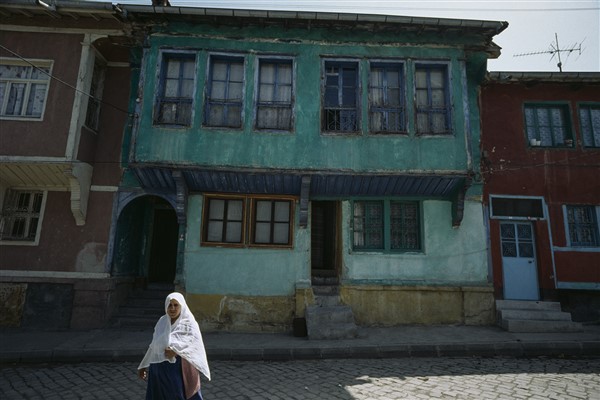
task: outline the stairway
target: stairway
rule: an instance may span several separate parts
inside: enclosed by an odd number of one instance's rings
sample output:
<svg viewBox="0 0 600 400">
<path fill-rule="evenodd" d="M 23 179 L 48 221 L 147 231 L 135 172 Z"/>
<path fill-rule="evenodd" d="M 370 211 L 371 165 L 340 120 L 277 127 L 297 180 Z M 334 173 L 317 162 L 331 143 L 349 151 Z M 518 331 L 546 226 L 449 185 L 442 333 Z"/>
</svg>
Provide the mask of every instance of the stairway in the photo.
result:
<svg viewBox="0 0 600 400">
<path fill-rule="evenodd" d="M 339 289 L 337 277 L 313 277 L 313 291 L 315 298 L 315 304 L 311 305 L 306 308 L 306 324 L 309 339 L 318 340 L 326 340 L 356 338 L 358 334 L 357 327 L 354 321 L 352 310 L 349 306 L 341 304 L 339 294 Z"/>
<path fill-rule="evenodd" d="M 529 332 L 534 333 L 580 332 L 583 330 L 581 323 L 573 322 L 570 313 L 562 312 L 560 302 L 501 300 L 496 300 L 497 324 L 502 328 L 510 332 L 521 333 Z"/>
<path fill-rule="evenodd" d="M 133 329 L 152 329 L 160 317 L 165 314 L 165 300 L 168 294 L 172 293 L 174 288 L 173 284 L 151 283 L 144 289 L 136 289 L 131 292 L 125 302 L 119 308 L 112 318 L 110 323 L 111 327 L 115 327 Z"/>
</svg>

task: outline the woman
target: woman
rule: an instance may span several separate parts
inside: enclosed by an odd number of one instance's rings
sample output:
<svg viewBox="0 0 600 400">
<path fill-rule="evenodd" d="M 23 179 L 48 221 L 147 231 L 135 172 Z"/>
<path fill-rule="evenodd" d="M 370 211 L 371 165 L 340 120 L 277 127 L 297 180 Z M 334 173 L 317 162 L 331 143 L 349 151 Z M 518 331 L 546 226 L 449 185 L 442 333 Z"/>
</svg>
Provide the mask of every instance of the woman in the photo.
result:
<svg viewBox="0 0 600 400">
<path fill-rule="evenodd" d="M 199 371 L 209 380 L 211 379 L 202 337 L 198 324 L 189 309 L 182 294 L 175 292 L 167 296 L 165 303 L 166 314 L 161 317 L 155 327 L 152 341 L 143 359 L 138 368 L 138 374 L 140 378 L 147 381 L 146 400 L 186 400 L 190 399 L 201 400 Z"/>
</svg>

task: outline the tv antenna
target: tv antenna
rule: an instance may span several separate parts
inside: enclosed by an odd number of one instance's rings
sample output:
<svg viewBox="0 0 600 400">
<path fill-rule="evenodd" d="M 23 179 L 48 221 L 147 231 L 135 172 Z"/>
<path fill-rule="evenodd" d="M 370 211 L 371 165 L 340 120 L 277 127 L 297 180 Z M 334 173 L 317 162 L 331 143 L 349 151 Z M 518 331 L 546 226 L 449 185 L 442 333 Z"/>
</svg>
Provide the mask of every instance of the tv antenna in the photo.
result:
<svg viewBox="0 0 600 400">
<path fill-rule="evenodd" d="M 516 54 L 512 57 L 528 56 L 532 55 L 545 54 L 551 54 L 551 61 L 556 55 L 558 60 L 557 66 L 560 72 L 564 72 L 562 70 L 563 63 L 562 65 L 561 53 L 567 53 L 567 58 L 574 52 L 578 52 L 579 55 L 581 55 L 582 49 L 582 45 L 583 41 L 578 44 L 576 43 L 566 48 L 560 48 L 558 40 L 558 36 L 555 32 L 555 43 L 551 43 L 548 50 L 535 52 Z"/>
</svg>

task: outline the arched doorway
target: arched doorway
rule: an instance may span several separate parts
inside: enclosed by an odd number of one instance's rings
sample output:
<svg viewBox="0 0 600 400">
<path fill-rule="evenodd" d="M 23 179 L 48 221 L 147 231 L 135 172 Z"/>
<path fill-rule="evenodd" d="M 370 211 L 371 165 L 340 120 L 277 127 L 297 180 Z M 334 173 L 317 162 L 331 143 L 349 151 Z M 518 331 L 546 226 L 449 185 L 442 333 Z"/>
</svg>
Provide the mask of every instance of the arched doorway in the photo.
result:
<svg viewBox="0 0 600 400">
<path fill-rule="evenodd" d="M 169 202 L 157 196 L 145 195 L 134 199 L 124 206 L 117 220 L 112 268 L 112 276 L 134 276 L 146 283 L 173 283 L 175 279 L 177 259 L 177 252 L 179 228 L 175 211 Z"/>
</svg>

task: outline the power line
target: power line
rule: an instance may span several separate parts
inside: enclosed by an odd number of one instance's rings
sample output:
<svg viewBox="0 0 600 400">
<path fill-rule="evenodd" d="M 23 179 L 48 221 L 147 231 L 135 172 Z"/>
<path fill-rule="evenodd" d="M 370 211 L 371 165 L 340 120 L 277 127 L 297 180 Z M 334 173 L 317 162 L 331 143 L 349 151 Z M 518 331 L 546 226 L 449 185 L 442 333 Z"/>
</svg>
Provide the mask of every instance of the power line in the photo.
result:
<svg viewBox="0 0 600 400">
<path fill-rule="evenodd" d="M 0 44 L 0 48 L 8 52 L 34 68 L 38 71 L 59 82 L 74 90 L 74 91 L 84 95 L 100 103 L 111 107 L 118 111 L 122 112 L 131 117 L 136 115 L 109 102 L 107 102 L 79 89 L 67 82 L 59 78 L 40 68 L 19 54 L 15 52 Z"/>
</svg>

